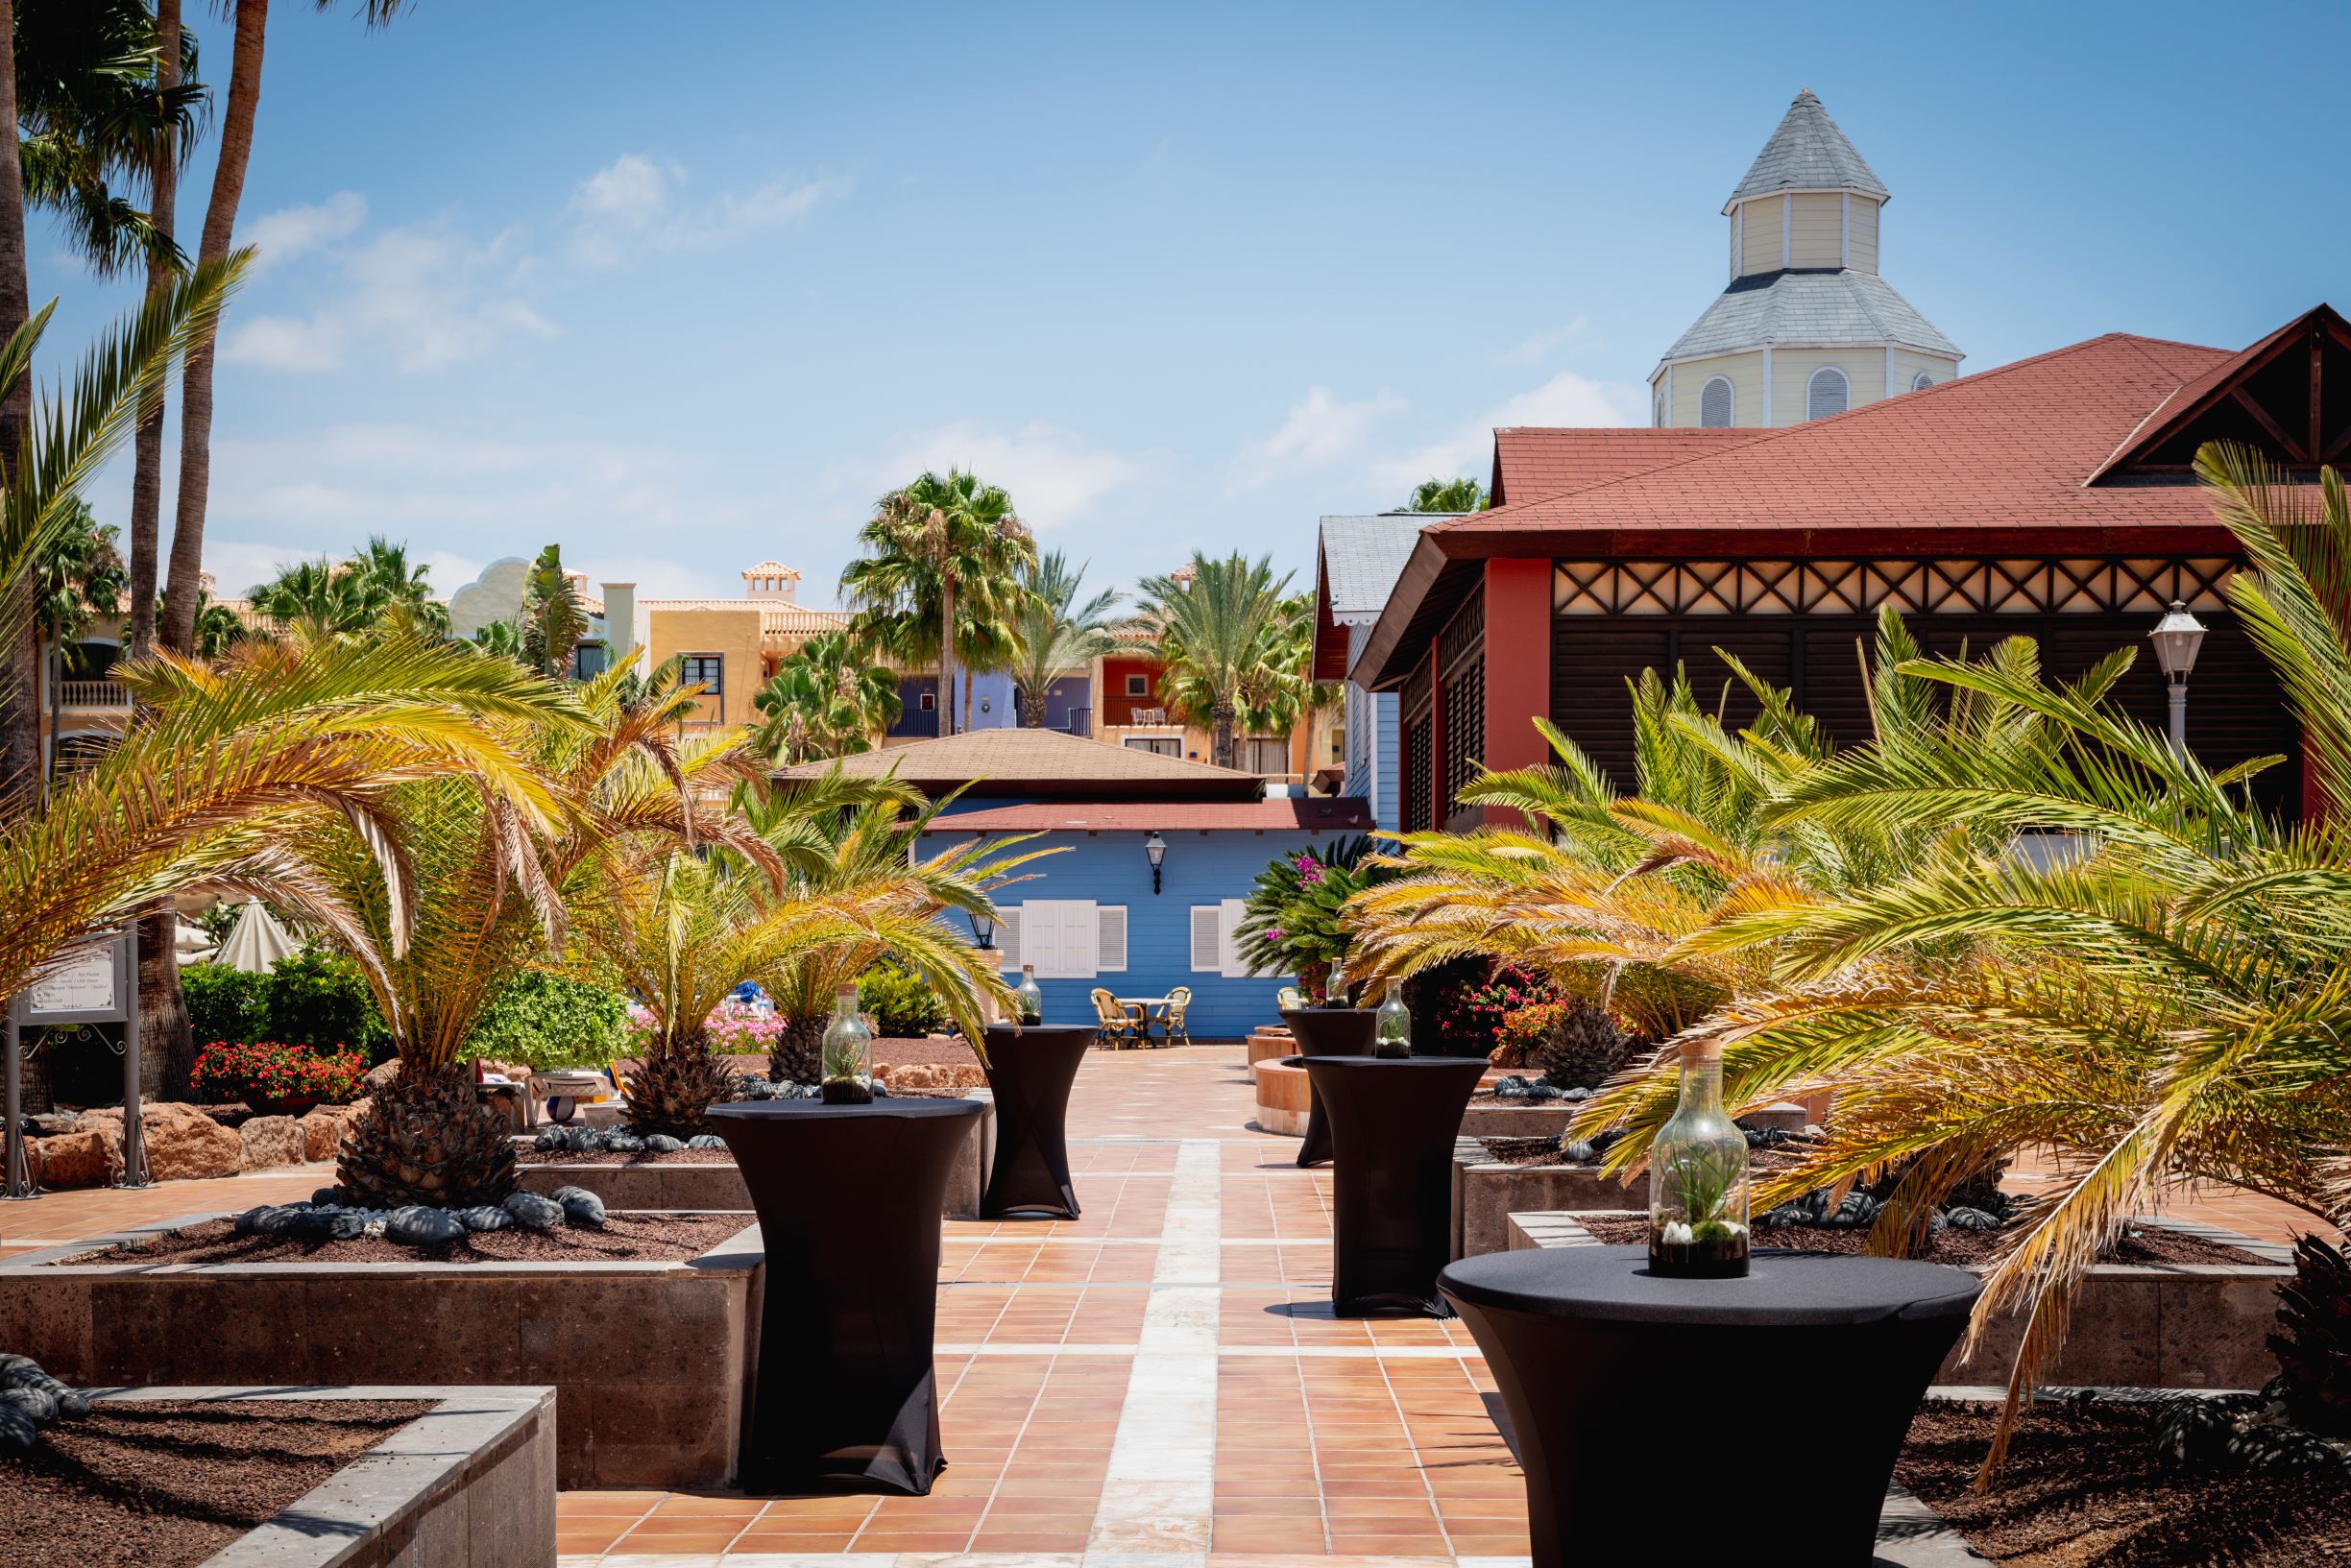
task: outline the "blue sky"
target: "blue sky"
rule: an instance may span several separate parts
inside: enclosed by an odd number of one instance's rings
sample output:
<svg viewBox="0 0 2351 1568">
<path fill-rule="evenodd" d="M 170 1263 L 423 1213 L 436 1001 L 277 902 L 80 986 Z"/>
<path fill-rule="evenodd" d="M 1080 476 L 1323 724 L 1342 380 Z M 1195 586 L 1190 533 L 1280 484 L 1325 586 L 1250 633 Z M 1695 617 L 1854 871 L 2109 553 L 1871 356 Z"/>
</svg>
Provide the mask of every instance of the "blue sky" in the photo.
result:
<svg viewBox="0 0 2351 1568">
<path fill-rule="evenodd" d="M 1267 551 L 1306 577 L 1318 514 L 1393 506 L 1427 473 L 1487 470 L 1491 424 L 1636 422 L 1654 361 L 1724 284 L 1723 200 L 1800 87 L 1813 88 L 1888 185 L 1884 275 L 1966 351 L 1971 372 L 2112 329 L 2240 347 L 2321 298 L 2351 308 L 2351 207 L 2339 199 L 2351 109 L 2297 62 L 2344 58 L 2351 10 L 2340 6 L 1956 5 L 1758 11 L 1753 6 L 902 6 L 422 0 L 388 31 L 278 6 L 240 234 L 264 254 L 225 332 L 207 562 L 233 593 L 279 559 L 346 550 L 371 531 L 409 540 L 446 594 L 486 562 L 560 540 L 571 564 L 649 593 L 738 591 L 739 568 L 772 555 L 805 571 L 803 598 L 826 602 L 874 496 L 924 467 L 961 463 L 1006 486 L 1042 537 L 1122 585 L 1200 549 Z M 33 290 L 64 297 L 52 346 L 68 347 L 133 300 L 132 285 L 98 286 L 36 232 Z M 215 78 L 227 78 L 227 27 L 191 4 Z M 104 521 L 123 519 L 127 459 L 92 495 Z M 192 238 L 212 157 L 205 147 L 180 208 Z"/>
</svg>

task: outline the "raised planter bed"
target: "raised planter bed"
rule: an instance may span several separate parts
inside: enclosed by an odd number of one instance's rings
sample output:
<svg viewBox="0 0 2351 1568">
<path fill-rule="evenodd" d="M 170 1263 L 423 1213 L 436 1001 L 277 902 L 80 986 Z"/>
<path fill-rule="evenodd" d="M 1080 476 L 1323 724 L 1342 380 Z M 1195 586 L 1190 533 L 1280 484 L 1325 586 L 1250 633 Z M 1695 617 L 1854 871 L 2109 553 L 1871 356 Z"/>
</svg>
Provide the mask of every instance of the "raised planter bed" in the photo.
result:
<svg viewBox="0 0 2351 1568">
<path fill-rule="evenodd" d="M 1628 1190 L 1617 1176 L 1604 1173 L 1597 1167 L 1512 1165 L 1496 1160 L 1479 1138 L 1465 1135 L 1456 1141 L 1452 1182 L 1453 1215 L 1451 1255 L 1457 1259 L 1512 1249 L 1511 1218 L 1519 1213 L 1620 1210 L 1626 1207 Z"/>
<path fill-rule="evenodd" d="M 2236 1248 L 2265 1261 L 2257 1264 L 2101 1264 L 2092 1266 L 2081 1290 L 2064 1349 L 2048 1375 L 2052 1382 L 2080 1385 L 2214 1389 L 2258 1388 L 2276 1369 L 2264 1341 L 2275 1323 L 2277 1284 L 2291 1275 L 2290 1248 L 2208 1226 L 2149 1216 L 2136 1222 Z M 1516 1213 L 1507 1217 L 1509 1247 L 1595 1244 L 1583 1220 L 1610 1211 Z M 1965 1363 L 1954 1349 L 1938 1379 L 1952 1384 L 2004 1379 L 2023 1329 L 2021 1316 L 1994 1323 L 1975 1358 Z M 1761 1233 L 1793 1249 L 1804 1246 L 1805 1230 Z M 1624 1207 L 1622 1197 L 1612 1207 L 1617 1217 L 1641 1215 Z"/>
<path fill-rule="evenodd" d="M 688 1262 L 95 1264 L 59 1262 L 107 1245 L 225 1217 L 205 1213 L 0 1262 L 0 1341 L 75 1385 L 249 1384 L 328 1386 L 399 1384 L 553 1386 L 559 1406 L 557 1474 L 564 1487 L 722 1487 L 734 1479 L 747 1387 L 755 1370 L 763 1255 L 755 1224 Z"/>
<path fill-rule="evenodd" d="M 517 1170 L 523 1190 L 549 1194 L 562 1186 L 576 1186 L 596 1194 L 612 1210 L 752 1211 L 752 1204 L 737 1165 L 722 1151 L 692 1150 L 691 1160 L 672 1154 L 662 1159 L 616 1163 L 617 1156 L 598 1162 L 524 1154 L 526 1159 L 545 1159 L 547 1163 L 519 1163 Z M 976 1220 L 995 1149 L 995 1110 L 991 1095 L 983 1090 L 961 1095 L 984 1104 L 977 1126 L 951 1172 L 941 1218 Z"/>
<path fill-rule="evenodd" d="M 549 1387 L 215 1387 L 117 1388 L 93 1394 L 93 1415 L 173 1402 L 264 1415 L 269 1405 L 307 1407 L 422 1401 L 429 1408 L 258 1525 L 200 1559 L 205 1568 L 391 1568 L 395 1564 L 456 1568 L 543 1568 L 556 1560 L 556 1393 Z"/>
</svg>

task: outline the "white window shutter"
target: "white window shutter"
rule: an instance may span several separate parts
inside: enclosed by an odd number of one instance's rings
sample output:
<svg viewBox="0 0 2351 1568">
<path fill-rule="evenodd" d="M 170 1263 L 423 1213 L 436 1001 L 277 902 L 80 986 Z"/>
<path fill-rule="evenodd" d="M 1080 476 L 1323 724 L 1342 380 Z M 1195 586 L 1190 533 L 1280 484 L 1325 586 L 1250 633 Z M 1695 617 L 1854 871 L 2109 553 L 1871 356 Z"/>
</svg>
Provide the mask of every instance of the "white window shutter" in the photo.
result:
<svg viewBox="0 0 2351 1568">
<path fill-rule="evenodd" d="M 995 936 L 999 972 L 1017 972 L 1021 964 L 1021 910 L 1013 905 L 999 908 Z"/>
<path fill-rule="evenodd" d="M 1221 907 L 1221 973 L 1227 977 L 1247 977 L 1249 967 L 1242 956 L 1242 944 L 1237 930 L 1246 917 L 1246 905 L 1243 900 L 1230 899 L 1223 901 Z"/>
<path fill-rule="evenodd" d="M 1030 900 L 1022 905 L 1021 961 L 1032 967 L 1039 978 L 1092 978 L 1097 974 L 1097 905 L 1091 900 Z"/>
<path fill-rule="evenodd" d="M 1097 973 L 1122 973 L 1127 969 L 1127 909 L 1122 905 L 1096 905 Z"/>
<path fill-rule="evenodd" d="M 1061 900 L 1061 916 L 1058 974 L 1061 977 L 1090 979 L 1098 976 L 1098 905 L 1092 900 Z"/>
<path fill-rule="evenodd" d="M 1222 973 L 1224 966 L 1224 916 L 1222 906 L 1217 905 L 1196 905 L 1190 908 L 1191 968 L 1196 972 Z"/>
</svg>

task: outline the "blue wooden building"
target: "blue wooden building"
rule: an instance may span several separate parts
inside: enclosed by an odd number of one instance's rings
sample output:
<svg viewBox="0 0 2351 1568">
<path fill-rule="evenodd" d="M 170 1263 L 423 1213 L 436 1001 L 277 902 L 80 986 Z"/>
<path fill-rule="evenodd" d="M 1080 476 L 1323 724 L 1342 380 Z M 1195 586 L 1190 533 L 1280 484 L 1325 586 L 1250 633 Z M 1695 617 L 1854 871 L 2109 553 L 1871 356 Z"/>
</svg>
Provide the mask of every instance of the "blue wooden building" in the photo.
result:
<svg viewBox="0 0 2351 1568">
<path fill-rule="evenodd" d="M 1031 878 L 1005 890 L 993 941 L 1007 977 L 1033 963 L 1052 1023 L 1091 1021 L 1090 991 L 1099 986 L 1124 998 L 1161 998 L 1178 984 L 1192 988 L 1189 1031 L 1194 1039 L 1236 1039 L 1275 1017 L 1276 993 L 1287 977 L 1246 976 L 1233 939 L 1243 898 L 1272 858 L 1368 831 L 1372 817 L 1360 798 L 1275 795 L 1254 775 L 1041 730 L 978 731 L 842 759 L 844 772 L 878 774 L 886 769 L 933 796 L 970 785 L 927 835 L 938 849 L 964 838 L 1041 833 L 1037 845 L 1062 851 L 1027 868 Z M 1161 850 L 1155 870 L 1149 852 L 1154 838 Z M 827 764 L 802 764 L 799 773 L 820 772 Z"/>
</svg>

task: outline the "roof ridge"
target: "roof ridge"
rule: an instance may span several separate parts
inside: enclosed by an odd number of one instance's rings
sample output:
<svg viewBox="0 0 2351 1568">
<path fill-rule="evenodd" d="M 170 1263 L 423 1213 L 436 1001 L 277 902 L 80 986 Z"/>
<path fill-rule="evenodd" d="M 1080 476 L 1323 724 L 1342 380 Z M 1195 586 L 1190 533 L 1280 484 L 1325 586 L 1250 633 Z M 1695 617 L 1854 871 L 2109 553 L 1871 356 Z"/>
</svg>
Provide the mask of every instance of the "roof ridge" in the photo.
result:
<svg viewBox="0 0 2351 1568">
<path fill-rule="evenodd" d="M 1466 514 L 1434 526 L 1440 530 L 1464 522 L 1476 522 L 1549 500 L 1585 493 L 1744 448 L 1776 432 L 1758 427 L 1752 438 L 1723 444 L 1709 450 L 1689 453 L 1646 468 L 1558 491 L 1552 491 L 1476 513 Z M 1638 426 L 1559 427 L 1603 431 L 1645 429 Z M 1712 427 L 1678 426 L 1667 429 L 1700 429 Z M 1539 429 L 1543 426 L 1519 426 L 1515 429 Z"/>
</svg>

